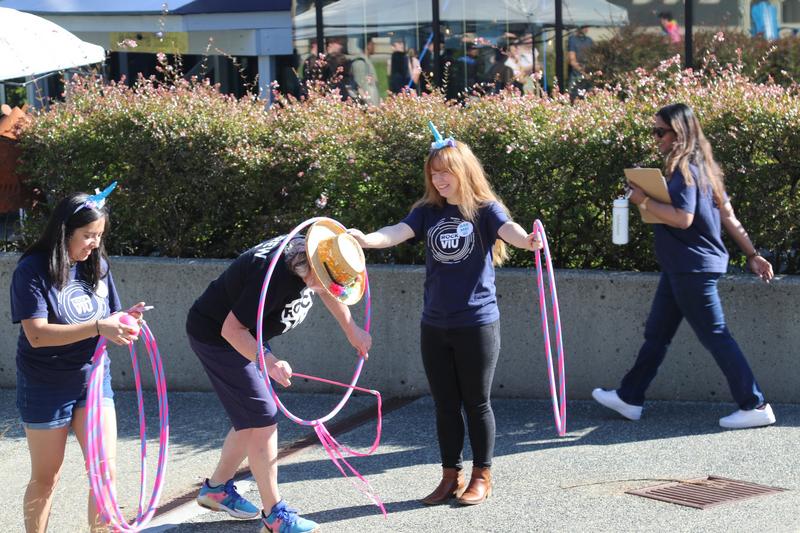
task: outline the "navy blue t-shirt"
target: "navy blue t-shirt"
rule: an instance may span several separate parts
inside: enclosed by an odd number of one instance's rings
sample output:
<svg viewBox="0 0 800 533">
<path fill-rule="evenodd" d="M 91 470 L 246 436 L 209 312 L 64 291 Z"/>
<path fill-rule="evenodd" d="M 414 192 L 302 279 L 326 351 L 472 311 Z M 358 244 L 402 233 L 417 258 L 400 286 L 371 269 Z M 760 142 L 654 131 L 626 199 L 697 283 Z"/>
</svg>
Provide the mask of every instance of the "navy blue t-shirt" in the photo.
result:
<svg viewBox="0 0 800 533">
<path fill-rule="evenodd" d="M 492 323 L 500 318 L 496 300 L 495 271 L 492 262 L 493 246 L 498 237 L 498 230 L 510 219 L 499 203 L 492 202 L 479 209 L 475 223 L 464 220 L 457 206 L 448 204 L 441 208 L 429 205 L 417 207 L 402 221 L 411 228 L 415 236 L 413 241 L 425 239 L 426 249 L 426 273 L 422 322 L 432 326 L 445 328 L 466 327 Z"/>
<path fill-rule="evenodd" d="M 577 62 L 583 66 L 587 55 L 587 53 L 593 44 L 593 40 L 589 36 L 574 34 L 568 38 L 568 52 L 575 52 Z M 570 65 L 569 69 L 572 73 L 572 68 Z"/>
<path fill-rule="evenodd" d="M 690 165 L 691 177 L 693 185 L 687 186 L 681 172 L 676 169 L 667 185 L 673 207 L 695 214 L 690 228 L 682 229 L 663 224 L 654 224 L 655 248 L 657 257 L 663 272 L 674 273 L 690 273 L 695 272 L 726 273 L 729 256 L 722 240 L 720 211 L 714 200 L 710 185 L 704 190 L 698 187 L 697 176 L 699 171 L 696 166 Z"/>
<path fill-rule="evenodd" d="M 221 335 L 222 326 L 228 313 L 232 311 L 241 324 L 248 328 L 251 334 L 256 337 L 257 314 L 258 304 L 265 276 L 276 250 L 286 236 L 279 236 L 261 243 L 240 255 L 205 291 L 194 303 L 189 312 L 187 323 L 187 333 L 201 342 L 217 346 L 231 346 Z M 301 278 L 289 270 L 284 260 L 280 259 L 275 266 L 266 298 L 262 328 L 263 339 L 268 339 L 286 332 L 300 324 L 306 316 L 313 303 L 312 297 L 314 293 Z"/>
<path fill-rule="evenodd" d="M 58 289 L 51 283 L 46 253 L 33 253 L 20 261 L 13 274 L 11 288 L 11 310 L 13 323 L 19 323 L 24 319 L 45 318 L 51 324 L 76 324 L 96 321 L 120 310 L 121 306 L 111 273 L 100 280 L 95 291 L 88 282 L 84 270 L 84 262 L 79 262 L 70 269 L 69 280 L 63 289 Z M 21 326 L 16 359 L 18 369 L 30 380 L 47 383 L 70 385 L 88 382 L 88 375 L 91 369 L 91 360 L 98 340 L 97 336 L 66 345 L 35 348 L 31 346 Z M 103 263 L 102 269 L 107 271 L 108 265 Z"/>
</svg>

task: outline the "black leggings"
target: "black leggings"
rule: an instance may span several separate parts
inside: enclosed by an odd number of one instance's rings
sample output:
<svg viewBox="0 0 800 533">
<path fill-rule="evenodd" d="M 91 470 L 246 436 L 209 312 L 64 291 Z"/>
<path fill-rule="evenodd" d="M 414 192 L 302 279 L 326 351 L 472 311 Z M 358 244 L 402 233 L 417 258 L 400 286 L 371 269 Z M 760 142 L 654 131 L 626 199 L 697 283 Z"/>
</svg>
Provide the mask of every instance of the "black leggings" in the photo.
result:
<svg viewBox="0 0 800 533">
<path fill-rule="evenodd" d="M 492 462 L 495 439 L 495 420 L 490 401 L 491 386 L 500 350 L 500 327 L 499 321 L 486 325 L 462 328 L 445 329 L 421 324 L 421 349 L 423 362 L 436 410 L 436 425 L 443 467 L 462 469 L 462 454 L 464 443 L 465 427 L 462 409 L 465 413 L 475 467 L 490 467 Z"/>
</svg>

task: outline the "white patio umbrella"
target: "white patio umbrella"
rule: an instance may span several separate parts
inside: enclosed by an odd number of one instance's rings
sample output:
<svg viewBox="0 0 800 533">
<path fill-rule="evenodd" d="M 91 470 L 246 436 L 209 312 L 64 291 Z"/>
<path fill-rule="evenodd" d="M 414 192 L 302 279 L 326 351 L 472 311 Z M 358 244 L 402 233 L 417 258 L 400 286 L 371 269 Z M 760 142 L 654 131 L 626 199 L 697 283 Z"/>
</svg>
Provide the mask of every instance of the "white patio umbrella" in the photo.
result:
<svg viewBox="0 0 800 533">
<path fill-rule="evenodd" d="M 105 61 L 105 51 L 102 47 L 85 42 L 61 27 L 41 17 L 12 9 L 0 7 L 0 81 L 23 77 L 30 77 L 75 67 L 101 62 Z"/>
<path fill-rule="evenodd" d="M 411 29 L 421 24 L 430 24 L 432 19 L 431 0 L 417 0 L 401 2 L 396 0 L 340 0 L 323 7 L 323 18 L 326 34 L 331 35 L 357 34 L 365 32 L 385 32 Z M 440 20 L 445 21 L 473 21 L 502 23 L 529 23 L 552 25 L 555 21 L 555 8 L 552 0 L 498 0 L 491 2 L 476 0 L 440 1 Z M 613 26 L 627 24 L 628 20 L 627 10 L 603 0 L 562 0 L 564 25 Z M 316 24 L 315 11 L 310 9 L 294 18 L 295 38 L 307 38 L 316 36 Z"/>
</svg>

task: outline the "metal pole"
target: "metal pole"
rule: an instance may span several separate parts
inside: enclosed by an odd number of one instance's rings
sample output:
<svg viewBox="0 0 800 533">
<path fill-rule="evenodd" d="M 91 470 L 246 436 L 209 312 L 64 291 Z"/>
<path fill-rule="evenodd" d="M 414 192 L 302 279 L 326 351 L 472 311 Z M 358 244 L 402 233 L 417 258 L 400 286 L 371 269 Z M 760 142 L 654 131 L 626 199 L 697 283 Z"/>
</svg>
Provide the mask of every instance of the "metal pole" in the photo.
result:
<svg viewBox="0 0 800 533">
<path fill-rule="evenodd" d="M 432 61 L 434 77 L 434 82 L 437 87 L 442 87 L 441 50 L 441 33 L 439 0 L 432 0 L 432 23 L 433 45 L 433 56 Z"/>
<path fill-rule="evenodd" d="M 36 83 L 33 77 L 25 77 L 26 101 L 32 109 L 37 109 L 41 107 L 40 102 L 37 98 Z"/>
<path fill-rule="evenodd" d="M 548 89 L 547 66 L 547 38 L 544 28 L 542 32 L 543 38 L 542 37 L 543 45 L 543 65 L 542 69 L 543 75 L 543 88 L 546 94 L 550 90 Z"/>
<path fill-rule="evenodd" d="M 257 56 L 258 71 L 259 97 L 265 101 L 265 107 L 270 107 L 273 100 L 272 82 L 275 77 L 275 60 L 274 56 L 266 55 Z"/>
<path fill-rule="evenodd" d="M 685 68 L 693 68 L 693 41 L 692 37 L 693 31 L 693 0 L 685 0 L 685 40 L 685 59 L 684 64 Z"/>
<path fill-rule="evenodd" d="M 324 41 L 323 9 L 323 4 L 322 0 L 315 0 L 316 31 L 317 51 L 317 55 L 319 56 L 325 53 L 326 49 Z"/>
<path fill-rule="evenodd" d="M 563 92 L 564 88 L 564 70 L 563 37 L 562 0 L 555 0 L 555 75 L 557 80 L 559 91 Z"/>
</svg>

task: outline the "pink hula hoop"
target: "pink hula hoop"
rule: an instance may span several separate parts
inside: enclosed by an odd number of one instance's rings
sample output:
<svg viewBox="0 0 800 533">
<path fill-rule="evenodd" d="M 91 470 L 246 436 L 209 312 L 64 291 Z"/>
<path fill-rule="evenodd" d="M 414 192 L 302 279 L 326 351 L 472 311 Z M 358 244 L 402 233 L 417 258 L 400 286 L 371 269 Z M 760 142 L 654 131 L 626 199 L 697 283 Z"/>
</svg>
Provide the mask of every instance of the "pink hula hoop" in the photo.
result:
<svg viewBox="0 0 800 533">
<path fill-rule="evenodd" d="M 554 419 L 557 432 L 559 436 L 564 436 L 566 432 L 566 386 L 564 356 L 561 328 L 560 313 L 554 274 L 549 247 L 543 224 L 537 218 L 533 225 L 533 232 L 539 234 L 543 244 L 543 249 L 535 251 L 535 258 L 539 303 L 546 358 L 548 367 L 548 374 Z M 558 359 L 558 393 L 556 389 L 556 379 L 554 369 L 546 305 L 546 298 L 543 279 L 541 252 L 544 253 L 552 306 L 552 311 L 555 328 L 556 344 Z"/>
<path fill-rule="evenodd" d="M 86 424 L 87 442 L 86 459 L 90 485 L 100 516 L 114 531 L 135 532 L 145 527 L 155 513 L 163 486 L 167 460 L 169 433 L 169 419 L 166 384 L 161 357 L 154 337 L 146 322 L 142 322 L 141 332 L 153 370 L 159 407 L 159 450 L 154 484 L 149 500 L 145 504 L 146 466 L 147 449 L 146 442 L 146 427 L 141 377 L 135 345 L 129 345 L 137 395 L 139 414 L 141 458 L 140 488 L 137 514 L 133 522 L 128 523 L 123 515 L 118 503 L 116 489 L 111 480 L 111 476 L 103 441 L 102 424 L 102 386 L 105 360 L 107 357 L 105 337 L 100 337 L 93 357 L 93 365 L 90 375 L 87 394 L 87 420 Z"/>
<path fill-rule="evenodd" d="M 319 418 L 311 420 L 303 419 L 290 412 L 280 400 L 272 384 L 266 367 L 263 338 L 263 315 L 269 285 L 276 265 L 289 241 L 303 229 L 319 221 L 326 220 L 334 223 L 342 229 L 347 229 L 337 221 L 326 217 L 314 217 L 296 226 L 280 243 L 266 272 L 259 299 L 257 314 L 256 335 L 258 346 L 257 364 L 261 372 L 268 390 L 276 404 L 286 417 L 298 424 L 313 427 L 324 449 L 339 471 L 355 485 L 357 489 L 363 493 L 386 515 L 385 507 L 366 479 L 345 459 L 344 454 L 361 457 L 371 455 L 379 445 L 382 427 L 381 396 L 378 391 L 362 388 L 356 385 L 366 359 L 365 355 L 360 355 L 350 382 L 347 384 L 293 372 L 293 376 L 314 380 L 343 387 L 347 389 L 339 403 L 327 414 Z M 325 422 L 330 420 L 341 411 L 354 390 L 371 394 L 377 398 L 378 418 L 375 438 L 371 447 L 365 452 L 359 452 L 342 445 L 336 441 L 325 426 Z M 365 270 L 365 329 L 368 333 L 371 323 L 371 296 L 368 276 Z M 355 476 L 355 480 L 349 477 L 345 468 Z"/>
</svg>

